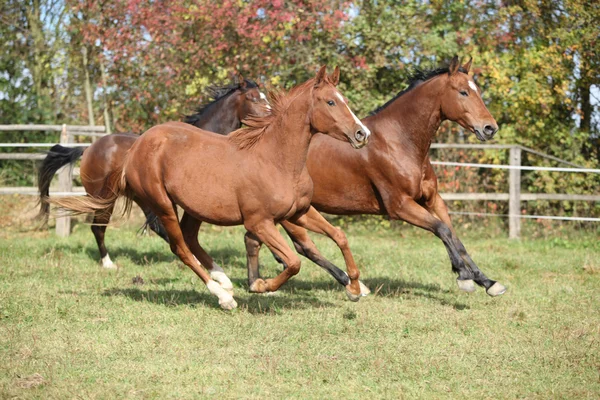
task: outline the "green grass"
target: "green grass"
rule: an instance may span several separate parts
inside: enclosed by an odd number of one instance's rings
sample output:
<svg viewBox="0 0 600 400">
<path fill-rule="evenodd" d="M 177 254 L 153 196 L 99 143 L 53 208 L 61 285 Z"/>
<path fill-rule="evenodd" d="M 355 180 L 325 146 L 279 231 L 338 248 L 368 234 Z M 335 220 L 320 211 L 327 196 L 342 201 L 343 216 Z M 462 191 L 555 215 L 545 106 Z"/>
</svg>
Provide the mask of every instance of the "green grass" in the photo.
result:
<svg viewBox="0 0 600 400">
<path fill-rule="evenodd" d="M 239 309 L 225 313 L 193 273 L 184 267 L 158 237 L 136 236 L 134 225 L 111 228 L 107 236 L 108 251 L 121 268 L 116 271 L 102 270 L 97 263 L 97 250 L 88 227 L 80 223 L 69 239 L 57 239 L 52 233 L 11 230 L 0 238 L 0 398 L 324 398 L 600 398 L 600 245 L 596 238 L 577 236 L 571 239 L 514 241 L 467 236 L 464 243 L 485 273 L 508 286 L 508 292 L 500 298 L 489 298 L 482 289 L 470 294 L 458 292 L 443 245 L 431 235 L 414 229 L 384 230 L 349 229 L 348 235 L 364 280 L 375 293 L 357 303 L 348 302 L 343 289 L 315 265 L 305 260 L 302 271 L 274 296 L 247 294 L 243 229 L 203 227 L 199 239 L 234 281 Z M 316 243 L 326 256 L 342 266 L 342 257 L 331 242 L 319 238 Z M 279 269 L 264 249 L 261 255 L 263 276 L 273 276 Z M 143 277 L 144 285 L 132 283 L 135 276 Z"/>
</svg>

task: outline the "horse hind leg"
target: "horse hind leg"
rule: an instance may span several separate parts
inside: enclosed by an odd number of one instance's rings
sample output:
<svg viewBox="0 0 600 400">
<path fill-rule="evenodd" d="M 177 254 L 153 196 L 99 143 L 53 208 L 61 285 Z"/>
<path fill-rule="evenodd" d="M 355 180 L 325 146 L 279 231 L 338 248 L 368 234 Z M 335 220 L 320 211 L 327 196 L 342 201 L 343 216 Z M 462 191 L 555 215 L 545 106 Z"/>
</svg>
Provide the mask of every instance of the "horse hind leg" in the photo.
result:
<svg viewBox="0 0 600 400">
<path fill-rule="evenodd" d="M 233 295 L 233 284 L 224 271 L 201 246 L 198 241 L 198 234 L 202 221 L 196 219 L 189 214 L 185 212 L 180 222 L 180 226 L 186 243 L 196 259 L 209 270 L 210 277 L 221 285 L 229 294 Z"/>
<path fill-rule="evenodd" d="M 172 252 L 199 277 L 205 284 L 210 293 L 218 297 L 220 307 L 226 310 L 231 310 L 237 307 L 237 303 L 231 294 L 226 291 L 221 285 L 211 278 L 209 274 L 191 251 L 186 242 L 180 226 L 176 211 L 175 204 L 171 202 L 166 192 L 160 191 L 157 193 L 152 193 L 152 202 L 148 204 L 160 220 L 168 235 L 170 248 Z M 211 265 L 203 265 L 208 269 Z"/>
<path fill-rule="evenodd" d="M 166 231 L 160 220 L 152 211 L 148 206 L 138 199 L 136 197 L 134 200 L 142 210 L 144 213 L 146 220 L 143 226 L 139 231 L 145 231 L 146 227 L 148 227 L 167 243 L 169 243 L 169 239 Z"/>
<path fill-rule="evenodd" d="M 247 230 L 244 239 L 246 249 L 247 261 L 248 283 L 250 293 L 251 292 L 261 292 L 261 286 L 264 282 L 260 276 L 259 267 L 259 253 L 262 243 L 255 235 L 248 231 Z"/>
<path fill-rule="evenodd" d="M 99 216 L 96 214 L 94 215 L 93 224 L 91 227 L 92 232 L 94 235 L 100 254 L 102 267 L 108 269 L 117 269 L 118 267 L 111 259 L 106 248 L 105 243 L 105 234 L 107 226 L 110 220 L 110 217 L 112 213 L 112 207 L 105 215 Z"/>
</svg>

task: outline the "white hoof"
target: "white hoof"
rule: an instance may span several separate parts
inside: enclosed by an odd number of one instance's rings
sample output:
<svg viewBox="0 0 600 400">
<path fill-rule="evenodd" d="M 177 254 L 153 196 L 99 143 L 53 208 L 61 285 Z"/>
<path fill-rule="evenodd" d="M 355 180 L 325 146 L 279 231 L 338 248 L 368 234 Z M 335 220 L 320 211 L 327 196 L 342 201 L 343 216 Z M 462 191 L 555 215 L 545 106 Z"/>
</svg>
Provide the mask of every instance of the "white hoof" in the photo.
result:
<svg viewBox="0 0 600 400">
<path fill-rule="evenodd" d="M 115 263 L 114 264 L 110 258 L 111 257 L 107 254 L 106 256 L 102 258 L 101 263 L 102 263 L 102 267 L 106 269 L 118 269 L 118 267 Z"/>
<path fill-rule="evenodd" d="M 366 296 L 370 294 L 371 292 L 369 288 L 364 284 L 363 283 L 363 282 L 359 280 L 359 282 L 361 293 L 362 296 Z"/>
<path fill-rule="evenodd" d="M 358 302 L 362 296 L 362 292 L 360 295 L 356 295 L 351 292 L 348 287 L 349 285 L 346 288 L 346 294 L 349 300 L 353 302 Z"/>
<path fill-rule="evenodd" d="M 232 296 L 229 300 L 219 299 L 219 304 L 223 310 L 232 310 L 236 308 L 237 308 L 237 303 L 233 297 Z"/>
<path fill-rule="evenodd" d="M 461 280 L 457 279 L 457 284 L 460 290 L 471 293 L 475 291 L 476 289 L 475 285 L 473 280 Z"/>
<path fill-rule="evenodd" d="M 486 291 L 489 296 L 495 297 L 504 294 L 507 290 L 505 286 L 498 282 L 496 282 Z"/>
<path fill-rule="evenodd" d="M 227 310 L 231 310 L 237 307 L 237 304 L 232 295 L 227 292 L 224 288 L 222 288 L 220 284 L 213 280 L 210 280 L 206 285 L 208 289 L 212 294 L 217 296 L 219 300 L 219 304 L 223 309 Z"/>
</svg>

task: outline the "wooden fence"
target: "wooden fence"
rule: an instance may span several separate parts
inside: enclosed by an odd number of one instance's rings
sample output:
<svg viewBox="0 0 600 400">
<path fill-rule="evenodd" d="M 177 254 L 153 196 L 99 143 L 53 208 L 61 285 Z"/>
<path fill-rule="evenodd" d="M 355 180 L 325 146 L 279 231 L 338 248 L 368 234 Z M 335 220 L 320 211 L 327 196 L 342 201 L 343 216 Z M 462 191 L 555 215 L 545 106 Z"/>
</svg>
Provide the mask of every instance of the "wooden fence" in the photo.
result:
<svg viewBox="0 0 600 400">
<path fill-rule="evenodd" d="M 31 131 L 60 132 L 59 143 L 64 146 L 88 146 L 92 143 L 73 143 L 75 136 L 94 137 L 105 136 L 105 126 L 54 125 L 0 125 L 0 131 Z M 51 192 L 52 195 L 73 195 L 74 193 L 85 194 L 83 188 L 77 188 L 76 192 L 73 189 L 73 175 L 74 170 L 71 164 L 62 168 L 58 172 L 58 192 Z M 0 160 L 41 160 L 46 157 L 44 153 L 5 153 L 0 153 Z M 63 237 L 69 236 L 71 228 L 71 217 L 64 215 L 56 218 L 56 235 Z M 50 147 L 55 144 L 45 143 L 0 143 L 0 148 L 39 148 Z M 0 194 L 27 194 L 38 195 L 37 188 L 25 188 L 3 187 L 0 190 Z"/>
<path fill-rule="evenodd" d="M 600 195 L 582 195 L 559 193 L 548 194 L 544 193 L 521 193 L 521 170 L 545 170 L 576 173 L 600 173 L 598 169 L 586 169 L 580 166 L 523 146 L 515 145 L 471 144 L 432 144 L 431 149 L 461 149 L 510 150 L 509 165 L 474 164 L 450 162 L 432 161 L 433 165 L 509 169 L 508 185 L 509 193 L 441 193 L 442 198 L 446 200 L 478 201 L 509 201 L 509 238 L 519 238 L 521 229 L 521 218 L 540 218 L 572 220 L 600 221 L 598 218 L 582 218 L 521 215 L 521 202 L 526 201 L 546 200 L 573 201 L 600 201 Z M 0 131 L 32 130 L 61 131 L 60 142 L 63 146 L 89 146 L 90 143 L 73 143 L 73 138 L 78 135 L 92 137 L 105 135 L 104 127 L 96 126 L 37 125 L 0 125 Z M 73 176 L 77 174 L 78 168 L 63 168 L 59 173 L 58 191 L 51 192 L 52 195 L 81 195 L 85 194 L 83 187 L 73 187 Z M 569 166 L 569 168 L 521 166 L 521 157 L 523 152 L 528 152 Z M 17 160 L 42 160 L 46 155 L 42 153 L 0 153 L 0 160 L 12 159 Z M 70 231 L 70 217 L 66 216 L 57 218 L 56 233 L 60 236 L 68 236 Z M 21 194 L 38 195 L 37 188 L 28 187 L 12 188 L 0 188 L 0 194 Z M 49 143 L 0 143 L 0 148 L 15 147 L 46 148 L 54 145 Z M 475 213 L 475 215 L 485 215 L 485 213 Z"/>
</svg>

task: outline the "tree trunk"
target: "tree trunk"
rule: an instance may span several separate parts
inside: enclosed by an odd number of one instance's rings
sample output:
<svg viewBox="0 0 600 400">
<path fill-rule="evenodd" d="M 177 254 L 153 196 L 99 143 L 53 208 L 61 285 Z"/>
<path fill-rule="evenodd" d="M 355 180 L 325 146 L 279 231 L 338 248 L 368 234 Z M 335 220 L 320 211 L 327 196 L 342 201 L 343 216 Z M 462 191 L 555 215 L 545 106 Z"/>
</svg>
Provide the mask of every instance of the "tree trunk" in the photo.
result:
<svg viewBox="0 0 600 400">
<path fill-rule="evenodd" d="M 84 75 L 84 89 L 85 93 L 88 112 L 88 124 L 91 126 L 95 125 L 95 121 L 93 109 L 93 97 L 89 72 L 88 63 L 88 54 L 87 47 L 83 45 L 82 50 L 82 60 Z"/>
</svg>

